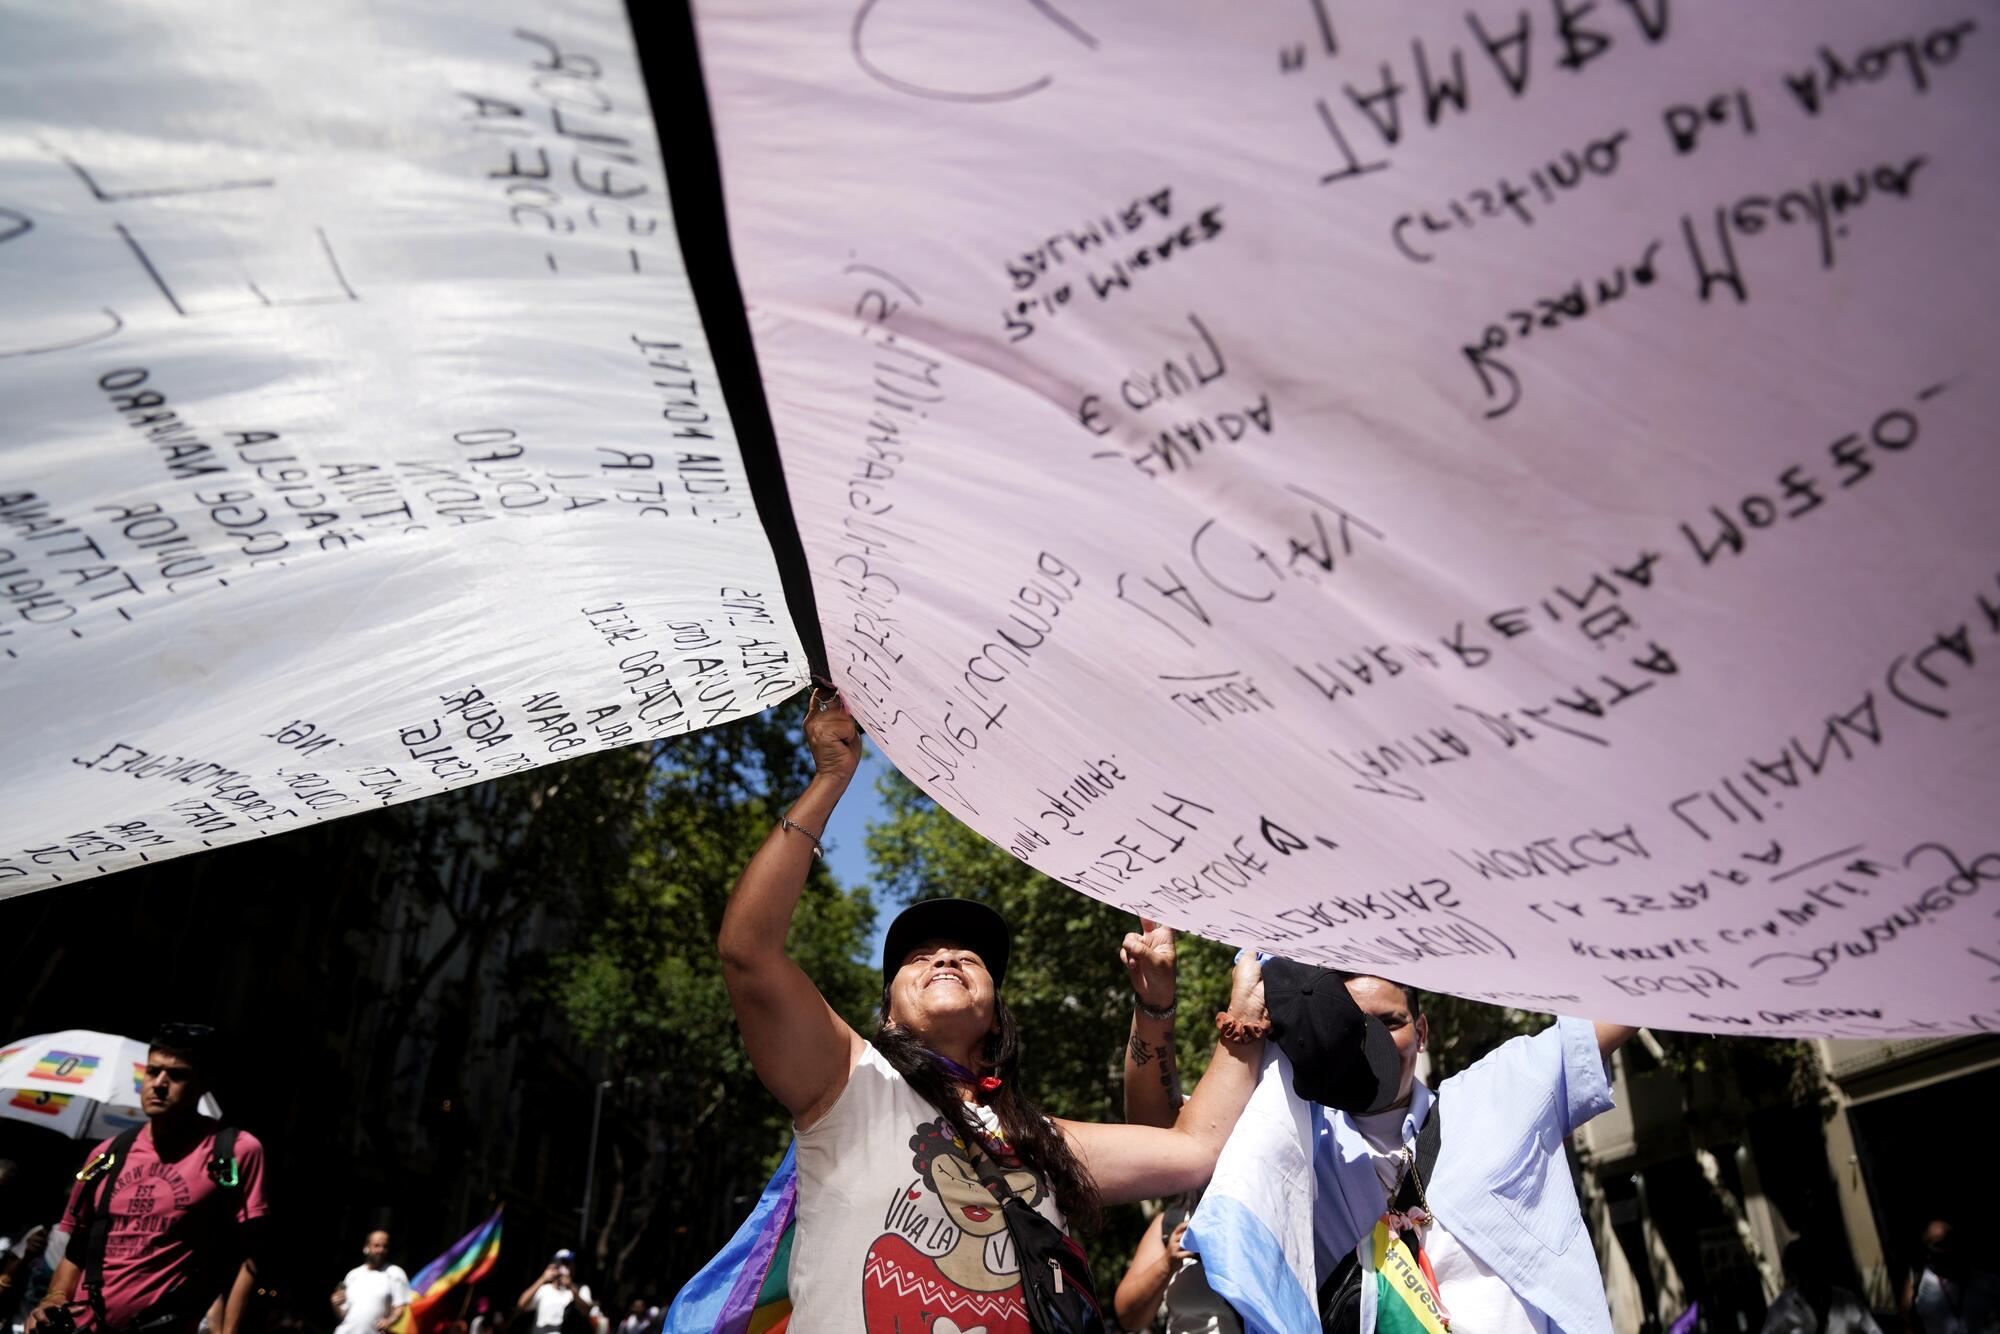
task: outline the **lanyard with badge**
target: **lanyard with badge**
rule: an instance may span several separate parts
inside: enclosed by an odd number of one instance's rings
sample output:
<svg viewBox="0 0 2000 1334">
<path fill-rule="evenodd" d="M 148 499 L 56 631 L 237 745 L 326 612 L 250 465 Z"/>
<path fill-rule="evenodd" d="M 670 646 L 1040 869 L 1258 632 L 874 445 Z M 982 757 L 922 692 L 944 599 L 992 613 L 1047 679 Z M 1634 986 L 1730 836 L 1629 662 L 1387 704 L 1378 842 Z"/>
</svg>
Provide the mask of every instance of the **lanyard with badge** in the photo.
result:
<svg viewBox="0 0 2000 1334">
<path fill-rule="evenodd" d="M 1394 1186 L 1384 1183 L 1387 1208 L 1378 1218 L 1371 1234 L 1360 1243 L 1364 1285 L 1372 1282 L 1372 1291 L 1363 1292 L 1363 1305 L 1373 1306 L 1373 1321 L 1363 1319 L 1362 1326 L 1383 1334 L 1449 1334 L 1452 1322 L 1443 1302 L 1435 1272 L 1422 1240 L 1422 1231 L 1435 1221 L 1426 1193 L 1426 1179 L 1434 1170 L 1441 1134 L 1440 1106 L 1434 1101 L 1414 1153 L 1408 1145 L 1399 1152 L 1400 1166 Z"/>
</svg>

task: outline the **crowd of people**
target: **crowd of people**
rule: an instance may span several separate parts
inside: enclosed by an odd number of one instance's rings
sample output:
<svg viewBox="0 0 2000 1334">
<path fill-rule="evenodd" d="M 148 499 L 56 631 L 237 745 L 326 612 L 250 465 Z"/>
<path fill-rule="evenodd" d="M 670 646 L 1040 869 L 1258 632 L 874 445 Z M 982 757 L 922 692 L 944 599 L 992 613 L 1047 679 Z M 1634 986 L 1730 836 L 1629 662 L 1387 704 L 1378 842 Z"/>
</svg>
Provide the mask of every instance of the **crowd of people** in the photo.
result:
<svg viewBox="0 0 2000 1334">
<path fill-rule="evenodd" d="M 739 876 L 717 941 L 729 994 L 753 1068 L 797 1128 L 796 1225 L 789 1257 L 790 1334 L 1092 1331 L 1446 1331 L 1450 1334 L 1610 1334 L 1612 1317 L 1563 1146 L 1573 1131 L 1612 1105 L 1609 1059 L 1636 1029 L 1570 1018 L 1505 1044 L 1433 1089 L 1416 1076 L 1430 1033 L 1419 995 L 1404 983 L 1240 955 L 1207 1073 L 1184 1100 L 1171 1070 L 1177 1000 L 1171 934 L 1145 923 L 1122 946 L 1136 998 L 1126 1057 L 1123 1125 L 1047 1117 L 1021 1089 L 1022 1038 L 1003 996 L 1013 940 L 1000 915 L 971 899 L 932 898 L 907 907 L 886 931 L 876 1029 L 867 1038 L 850 1028 L 786 951 L 787 934 L 823 830 L 859 765 L 860 733 L 836 693 L 816 689 L 804 725 L 816 772 Z M 1915 1276 L 1904 1301 L 1906 1334 L 1993 1334 L 2000 1325 L 1988 1263 L 1950 1265 L 1948 1228 L 1934 1263 Z M 1307 1117 L 1312 1188 L 1203 1196 L 1212 1175 L 1280 1172 L 1291 1124 L 1243 1115 L 1261 1076 L 1266 1041 L 1278 1044 Z M 1851 1334 L 1858 1304 L 1800 1256 L 1792 1287 L 1772 1306 L 1766 1334 Z M 1165 1199 L 1107 1302 L 1094 1291 L 1081 1247 L 1108 1203 Z M 1320 1289 L 1302 1298 L 1271 1273 L 1286 1253 L 1280 1238 L 1309 1236 Z"/>
<path fill-rule="evenodd" d="M 153 1035 L 140 1079 L 141 1124 L 94 1145 L 69 1190 L 59 1221 L 27 1227 L 17 1239 L 0 1235 L 0 1329 L 37 1334 L 245 1334 L 252 1330 L 330 1328 L 337 1334 L 389 1334 L 403 1328 L 414 1296 L 407 1271 L 392 1261 L 392 1235 L 379 1229 L 366 1234 L 359 1262 L 341 1277 L 328 1300 L 329 1323 L 312 1323 L 260 1309 L 271 1216 L 263 1147 L 254 1134 L 201 1114 L 202 1099 L 212 1090 L 218 1053 L 217 1034 L 205 1025 L 169 1024 Z M 533 1283 L 504 1308 L 468 1287 L 453 1317 L 430 1327 L 443 1334 L 656 1334 L 664 1312 L 651 1300 L 634 1298 L 622 1320 L 606 1314 L 578 1274 L 575 1253 L 559 1249 Z M 14 1163 L 0 1159 L 0 1219 L 12 1218 L 20 1173 Z"/>
</svg>

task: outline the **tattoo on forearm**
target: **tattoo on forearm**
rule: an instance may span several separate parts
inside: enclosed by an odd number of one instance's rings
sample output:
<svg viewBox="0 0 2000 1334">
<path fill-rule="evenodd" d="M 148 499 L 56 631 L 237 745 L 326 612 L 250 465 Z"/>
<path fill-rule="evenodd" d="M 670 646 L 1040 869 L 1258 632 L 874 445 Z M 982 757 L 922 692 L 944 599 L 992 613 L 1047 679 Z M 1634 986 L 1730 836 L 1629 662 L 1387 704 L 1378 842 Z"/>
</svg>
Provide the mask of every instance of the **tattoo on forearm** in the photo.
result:
<svg viewBox="0 0 2000 1334">
<path fill-rule="evenodd" d="M 1129 1054 L 1135 1065 L 1144 1066 L 1157 1054 L 1164 1054 L 1165 1048 L 1157 1049 L 1135 1033 L 1130 1040 Z"/>
</svg>

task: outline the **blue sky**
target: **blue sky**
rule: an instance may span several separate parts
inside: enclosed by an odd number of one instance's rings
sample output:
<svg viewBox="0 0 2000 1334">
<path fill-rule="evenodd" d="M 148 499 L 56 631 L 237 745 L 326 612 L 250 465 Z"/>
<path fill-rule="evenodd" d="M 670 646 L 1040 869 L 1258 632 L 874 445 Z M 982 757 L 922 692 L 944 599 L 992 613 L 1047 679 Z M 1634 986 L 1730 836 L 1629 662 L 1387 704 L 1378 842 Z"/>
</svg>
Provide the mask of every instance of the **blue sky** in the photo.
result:
<svg viewBox="0 0 2000 1334">
<path fill-rule="evenodd" d="M 893 768 L 875 746 L 867 745 L 857 776 L 833 813 L 821 841 L 827 864 L 844 887 L 873 881 L 873 866 L 866 849 L 866 830 L 869 823 L 883 818 L 884 806 L 876 787 L 878 779 Z M 893 914 L 879 902 L 875 934 L 868 946 L 867 957 L 872 960 L 879 957 L 882 937 Z"/>
</svg>

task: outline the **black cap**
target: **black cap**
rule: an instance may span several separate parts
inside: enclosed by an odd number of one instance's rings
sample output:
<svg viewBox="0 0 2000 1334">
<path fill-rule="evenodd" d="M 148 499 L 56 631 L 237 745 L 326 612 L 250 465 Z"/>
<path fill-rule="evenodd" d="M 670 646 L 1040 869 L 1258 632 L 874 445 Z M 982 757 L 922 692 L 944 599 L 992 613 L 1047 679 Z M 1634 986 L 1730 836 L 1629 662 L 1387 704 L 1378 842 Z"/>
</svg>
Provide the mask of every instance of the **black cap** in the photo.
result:
<svg viewBox="0 0 2000 1334">
<path fill-rule="evenodd" d="M 896 916 L 885 936 L 881 968 L 885 985 L 892 978 L 911 949 L 929 940 L 946 940 L 976 951 L 997 988 L 1004 982 L 1011 948 L 1011 933 L 1004 919 L 991 907 L 969 899 L 934 898 L 913 903 Z"/>
<path fill-rule="evenodd" d="M 1273 957 L 1263 965 L 1266 1008 L 1272 1022 L 1272 1035 L 1292 1065 L 1294 1091 L 1302 1098 L 1347 1112 L 1364 1114 L 1381 1110 L 1396 1100 L 1402 1066 L 1393 1038 L 1380 1020 L 1361 1011 L 1347 990 L 1344 974 Z"/>
</svg>

